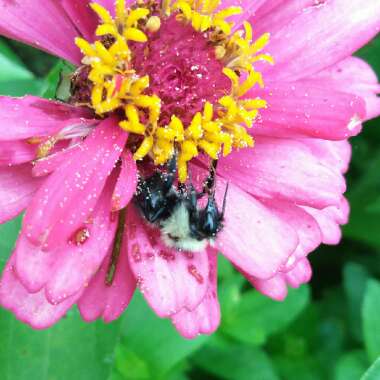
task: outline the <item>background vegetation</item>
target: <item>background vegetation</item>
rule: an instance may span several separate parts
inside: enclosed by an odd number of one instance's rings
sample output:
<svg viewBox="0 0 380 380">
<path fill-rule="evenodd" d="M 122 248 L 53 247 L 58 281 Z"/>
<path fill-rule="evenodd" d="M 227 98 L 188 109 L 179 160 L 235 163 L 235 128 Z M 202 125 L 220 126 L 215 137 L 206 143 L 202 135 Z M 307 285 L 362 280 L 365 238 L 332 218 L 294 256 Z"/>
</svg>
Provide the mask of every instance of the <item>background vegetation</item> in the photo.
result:
<svg viewBox="0 0 380 380">
<path fill-rule="evenodd" d="M 215 335 L 190 341 L 181 338 L 168 321 L 157 318 L 138 294 L 120 321 L 107 325 L 101 322 L 86 324 L 81 321 L 76 310 L 71 311 L 65 319 L 47 331 L 34 331 L 19 322 L 8 312 L 0 309 L 0 380 L 142 380 L 146 379 L 161 380 L 249 380 L 380 380 L 380 372 L 380 128 L 380 119 L 368 122 L 363 134 L 353 140 L 353 161 L 349 176 L 349 197 L 352 207 L 351 222 L 344 230 L 343 243 L 336 247 L 322 247 L 310 256 L 315 273 L 311 284 L 291 292 L 285 302 L 278 303 L 262 296 L 248 286 L 226 261 L 220 260 L 220 297 L 223 313 L 222 325 Z M 26 94 L 51 95 L 57 81 L 60 64 L 56 59 L 23 45 L 3 39 L 0 43 L 0 94 L 18 96 Z M 20 218 L 0 227 L 0 268 L 4 265 L 13 247 L 20 225 Z M 369 61 L 380 76 L 380 37 L 357 54 Z"/>
</svg>

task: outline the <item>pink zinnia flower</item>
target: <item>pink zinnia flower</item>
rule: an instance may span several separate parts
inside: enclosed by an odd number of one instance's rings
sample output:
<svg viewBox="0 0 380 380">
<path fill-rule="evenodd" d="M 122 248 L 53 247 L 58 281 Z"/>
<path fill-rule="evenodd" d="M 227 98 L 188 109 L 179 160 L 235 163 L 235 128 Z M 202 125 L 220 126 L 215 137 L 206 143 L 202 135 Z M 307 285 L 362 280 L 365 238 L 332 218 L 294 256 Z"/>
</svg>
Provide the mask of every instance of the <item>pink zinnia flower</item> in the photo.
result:
<svg viewBox="0 0 380 380">
<path fill-rule="evenodd" d="M 170 318 L 180 333 L 188 338 L 213 332 L 219 324 L 220 313 L 217 295 L 217 252 L 221 252 L 261 292 L 277 300 L 285 299 L 288 286 L 297 287 L 310 280 L 311 270 L 307 255 L 320 244 L 337 244 L 341 237 L 340 225 L 347 222 L 349 207 L 344 197 L 346 172 L 351 154 L 348 138 L 361 132 L 361 122 L 380 114 L 379 85 L 376 76 L 366 63 L 351 55 L 378 33 L 380 25 L 380 4 L 378 0 L 358 1 L 205 0 L 199 5 L 192 0 L 127 2 L 110 0 L 97 0 L 90 8 L 88 0 L 0 0 L 0 32 L 63 58 L 79 66 L 72 79 L 71 96 L 67 104 L 28 96 L 21 98 L 0 97 L 1 198 L 0 219 L 4 223 L 26 209 L 21 234 L 0 282 L 0 303 L 33 328 L 45 328 L 56 322 L 76 303 L 86 322 L 101 318 L 107 321 L 115 320 L 128 305 L 137 285 L 158 316 Z M 185 230 L 189 223 L 180 226 L 179 236 L 171 236 L 182 216 L 166 224 L 148 223 L 134 195 L 139 177 L 141 188 L 156 169 L 165 180 L 169 175 L 164 169 L 176 157 L 179 185 L 171 185 L 175 200 L 183 206 L 190 182 L 199 190 L 209 173 L 209 161 L 219 159 L 215 183 L 205 187 L 217 215 L 211 220 L 219 225 L 213 236 L 196 239 Z M 229 186 L 224 216 L 221 209 L 228 182 Z"/>
</svg>

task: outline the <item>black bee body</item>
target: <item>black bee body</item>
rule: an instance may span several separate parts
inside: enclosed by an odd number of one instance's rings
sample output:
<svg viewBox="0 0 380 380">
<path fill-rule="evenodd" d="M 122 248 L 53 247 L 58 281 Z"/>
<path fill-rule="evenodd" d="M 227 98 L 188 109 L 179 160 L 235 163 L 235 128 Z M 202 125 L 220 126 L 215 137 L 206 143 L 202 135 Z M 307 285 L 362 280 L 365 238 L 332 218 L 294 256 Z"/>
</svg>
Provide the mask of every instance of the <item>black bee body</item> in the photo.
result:
<svg viewBox="0 0 380 380">
<path fill-rule="evenodd" d="M 214 187 L 216 163 L 215 161 L 201 193 L 196 192 L 192 184 L 175 186 L 176 162 L 176 157 L 173 157 L 169 163 L 166 172 L 157 171 L 152 175 L 146 178 L 140 178 L 134 200 L 136 205 L 147 222 L 158 227 L 161 232 L 162 239 L 167 246 L 178 249 L 196 252 L 203 251 L 207 244 L 212 242 L 223 227 L 223 223 L 226 195 L 221 213 L 215 201 L 215 191 Z M 203 209 L 198 206 L 198 200 L 207 195 L 209 200 Z"/>
</svg>

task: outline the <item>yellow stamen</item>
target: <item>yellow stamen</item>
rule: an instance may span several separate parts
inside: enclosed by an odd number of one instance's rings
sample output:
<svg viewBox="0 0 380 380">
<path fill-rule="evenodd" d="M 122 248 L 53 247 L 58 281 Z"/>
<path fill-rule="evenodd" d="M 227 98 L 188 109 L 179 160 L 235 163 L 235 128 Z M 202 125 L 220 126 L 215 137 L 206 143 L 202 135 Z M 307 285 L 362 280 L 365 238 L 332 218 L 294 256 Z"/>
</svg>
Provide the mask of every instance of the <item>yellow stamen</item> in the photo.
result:
<svg viewBox="0 0 380 380">
<path fill-rule="evenodd" d="M 116 17 L 119 23 L 122 23 L 126 16 L 126 9 L 125 0 L 116 0 L 115 4 L 116 12 Z"/>
<path fill-rule="evenodd" d="M 111 24 L 113 23 L 113 19 L 110 13 L 102 6 L 97 3 L 90 3 L 90 7 L 94 10 L 102 21 L 106 24 Z"/>
<path fill-rule="evenodd" d="M 144 8 L 138 8 L 131 11 L 128 17 L 127 22 L 126 24 L 127 28 L 134 27 L 136 27 L 138 22 L 142 19 L 144 19 L 148 16 L 150 12 L 148 9 Z"/>
<path fill-rule="evenodd" d="M 147 36 L 140 30 L 139 29 L 130 27 L 131 28 L 127 28 L 124 32 L 124 38 L 125 36 L 126 40 L 129 40 L 137 42 L 146 42 L 147 40 Z"/>
<path fill-rule="evenodd" d="M 153 146 L 154 140 L 152 136 L 148 136 L 146 137 L 145 137 L 142 143 L 138 149 L 133 156 L 136 161 L 143 159 L 150 151 Z"/>
<path fill-rule="evenodd" d="M 96 52 L 92 46 L 85 40 L 82 38 L 77 37 L 75 40 L 75 44 L 79 47 L 83 54 L 84 54 L 91 57 L 96 56 Z"/>
</svg>

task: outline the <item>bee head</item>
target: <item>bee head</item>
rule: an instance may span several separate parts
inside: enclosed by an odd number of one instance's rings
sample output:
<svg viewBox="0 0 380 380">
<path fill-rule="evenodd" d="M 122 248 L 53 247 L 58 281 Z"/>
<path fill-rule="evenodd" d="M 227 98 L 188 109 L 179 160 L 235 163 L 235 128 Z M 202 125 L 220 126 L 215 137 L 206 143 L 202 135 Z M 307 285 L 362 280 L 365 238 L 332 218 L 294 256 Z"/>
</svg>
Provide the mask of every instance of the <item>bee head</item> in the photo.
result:
<svg viewBox="0 0 380 380">
<path fill-rule="evenodd" d="M 228 191 L 228 185 L 227 185 L 222 206 L 222 210 L 220 211 L 216 202 L 215 197 L 215 188 L 208 196 L 208 200 L 206 206 L 202 209 L 198 209 L 198 207 L 193 207 L 192 210 L 196 209 L 195 212 L 190 213 L 190 227 L 194 235 L 198 239 L 210 239 L 215 238 L 217 234 L 223 227 L 223 222 L 226 204 L 227 195 Z"/>
</svg>

